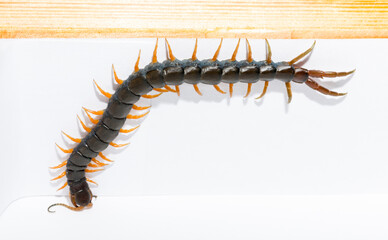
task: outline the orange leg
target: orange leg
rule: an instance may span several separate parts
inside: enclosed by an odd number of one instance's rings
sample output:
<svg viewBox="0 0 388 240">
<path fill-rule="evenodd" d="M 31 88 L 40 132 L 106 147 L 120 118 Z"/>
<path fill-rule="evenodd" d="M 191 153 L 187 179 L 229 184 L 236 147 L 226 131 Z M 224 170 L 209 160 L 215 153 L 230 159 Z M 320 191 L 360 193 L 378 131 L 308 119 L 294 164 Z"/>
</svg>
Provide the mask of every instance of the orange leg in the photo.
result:
<svg viewBox="0 0 388 240">
<path fill-rule="evenodd" d="M 247 95 L 249 95 L 251 91 L 252 83 L 248 83 L 247 90 L 247 92 L 245 96 L 243 97 L 245 98 L 249 96 Z"/>
<path fill-rule="evenodd" d="M 166 38 L 165 41 L 165 42 L 167 46 L 166 51 L 166 55 L 168 60 L 174 61 L 176 59 L 172 52 L 170 45 L 167 40 Z M 168 47 L 168 51 L 167 49 Z"/>
<path fill-rule="evenodd" d="M 194 84 L 193 86 L 196 92 L 201 96 L 202 96 L 202 94 L 199 89 L 197 84 Z"/>
<path fill-rule="evenodd" d="M 180 96 L 180 90 L 178 85 L 175 85 L 175 90 L 178 96 Z"/>
<path fill-rule="evenodd" d="M 269 65 L 272 61 L 272 53 L 271 48 L 267 39 L 265 39 L 266 43 L 266 61 Z"/>
<path fill-rule="evenodd" d="M 240 37 L 239 39 L 237 45 L 230 60 L 231 61 L 235 61 L 236 59 L 236 57 L 238 50 L 240 42 Z"/>
<path fill-rule="evenodd" d="M 86 132 L 90 132 L 91 130 L 91 128 L 87 127 L 84 123 L 77 114 L 77 117 L 79 120 L 83 128 Z"/>
<path fill-rule="evenodd" d="M 137 110 L 145 110 L 151 107 L 152 106 L 142 107 L 135 105 L 134 105 L 133 104 L 132 109 Z"/>
<path fill-rule="evenodd" d="M 95 115 L 103 115 L 104 111 L 105 110 L 95 111 L 91 110 L 84 107 L 82 107 L 84 111 L 85 110 L 87 112 L 91 113 Z"/>
<path fill-rule="evenodd" d="M 196 37 L 195 47 L 191 58 L 193 61 L 197 60 L 196 54 L 197 52 L 197 46 L 198 40 Z"/>
<path fill-rule="evenodd" d="M 137 60 L 135 64 L 134 71 L 134 72 L 138 72 L 139 70 L 139 64 L 141 52 L 141 50 L 139 50 L 139 52 Z"/>
<path fill-rule="evenodd" d="M 318 83 L 313 80 L 309 78 L 308 79 L 305 83 L 311 88 L 320 92 L 323 94 L 333 96 L 342 96 L 348 94 L 346 93 L 340 93 L 332 91 L 324 87 L 319 85 Z"/>
<path fill-rule="evenodd" d="M 105 97 L 109 98 L 113 95 L 105 91 L 97 84 L 95 80 L 93 80 L 94 83 L 98 89 Z"/>
<path fill-rule="evenodd" d="M 267 81 L 265 81 L 265 84 L 261 95 L 255 99 L 259 99 L 262 98 L 265 94 L 267 90 L 269 82 Z"/>
<path fill-rule="evenodd" d="M 73 151 L 73 149 L 64 149 L 57 144 L 55 143 L 58 148 L 65 153 L 72 153 Z"/>
<path fill-rule="evenodd" d="M 141 126 L 139 124 L 139 126 L 129 129 L 120 129 L 120 133 L 129 133 L 135 130 Z"/>
<path fill-rule="evenodd" d="M 226 94 L 226 92 L 222 91 L 220 87 L 217 85 L 213 85 L 215 89 L 219 92 L 223 94 Z"/>
<path fill-rule="evenodd" d="M 99 120 L 92 118 L 88 111 L 85 110 L 85 112 L 87 115 L 89 119 L 93 124 L 97 124 L 99 121 Z"/>
<path fill-rule="evenodd" d="M 220 51 L 223 40 L 223 39 L 222 37 L 219 45 L 212 59 L 210 60 L 212 61 L 216 61 Z"/>
<path fill-rule="evenodd" d="M 68 184 L 66 181 L 63 186 L 62 186 L 58 189 L 56 190 L 58 191 L 66 187 Z"/>
<path fill-rule="evenodd" d="M 137 115 L 130 115 L 132 114 L 127 115 L 127 117 L 125 118 L 130 119 L 138 119 L 143 117 L 147 115 L 150 111 L 147 112 L 143 114 Z"/>
<path fill-rule="evenodd" d="M 96 162 L 96 165 L 100 167 L 107 166 L 108 164 L 98 161 L 97 159 L 93 158 L 92 160 L 95 164 Z"/>
<path fill-rule="evenodd" d="M 152 89 L 158 92 L 170 92 L 166 89 L 156 88 Z"/>
<path fill-rule="evenodd" d="M 118 143 L 111 142 L 110 145 L 117 148 L 129 145 L 131 143 L 120 144 L 116 144 Z"/>
<path fill-rule="evenodd" d="M 347 72 L 337 72 L 327 71 L 313 70 L 309 70 L 308 73 L 310 77 L 314 77 L 323 78 L 323 77 L 332 78 L 341 77 L 349 75 L 355 72 L 355 68 L 354 70 Z"/>
<path fill-rule="evenodd" d="M 88 178 L 86 178 L 86 181 L 92 183 L 96 185 L 98 185 L 96 182 Z"/>
<path fill-rule="evenodd" d="M 85 169 L 85 172 L 90 173 L 101 171 L 105 170 L 103 169 Z"/>
<path fill-rule="evenodd" d="M 112 63 L 112 68 L 115 80 L 118 84 L 122 84 L 124 81 L 120 79 L 119 79 L 117 75 L 113 64 Z"/>
<path fill-rule="evenodd" d="M 169 91 L 172 92 L 176 93 L 174 92 L 178 92 L 167 85 L 163 86 Z"/>
<path fill-rule="evenodd" d="M 63 172 L 59 175 L 56 177 L 50 180 L 52 181 L 57 180 L 65 176 L 66 175 L 66 171 Z"/>
<path fill-rule="evenodd" d="M 144 98 L 150 99 L 158 97 L 163 93 L 158 93 L 160 94 L 151 95 L 147 95 L 147 94 L 141 96 Z"/>
<path fill-rule="evenodd" d="M 100 157 L 106 161 L 110 162 L 114 162 L 114 161 L 108 158 L 100 152 L 99 155 Z"/>
<path fill-rule="evenodd" d="M 288 83 L 285 83 L 287 91 L 288 97 L 288 103 L 290 103 L 292 99 L 292 95 L 291 86 L 290 82 L 286 82 Z"/>
<path fill-rule="evenodd" d="M 252 62 L 253 61 L 252 54 L 251 46 L 250 45 L 248 39 L 246 39 L 246 59 L 248 62 Z"/>
<path fill-rule="evenodd" d="M 74 138 L 62 131 L 61 130 L 62 134 L 63 134 L 71 140 L 77 143 L 80 143 L 81 141 L 81 139 L 79 138 Z"/>
<path fill-rule="evenodd" d="M 58 165 L 53 167 L 50 167 L 50 169 L 58 169 L 66 165 L 67 164 L 67 160 L 65 161 L 64 161 Z"/>
<path fill-rule="evenodd" d="M 292 59 L 289 63 L 289 65 L 291 65 L 295 63 L 301 59 L 305 56 L 312 51 L 316 43 L 316 41 L 314 41 L 313 45 L 308 49 L 304 52 L 296 57 L 297 58 Z"/>
<path fill-rule="evenodd" d="M 229 89 L 230 97 L 232 97 L 233 93 L 233 85 L 231 82 L 229 85 Z"/>
</svg>

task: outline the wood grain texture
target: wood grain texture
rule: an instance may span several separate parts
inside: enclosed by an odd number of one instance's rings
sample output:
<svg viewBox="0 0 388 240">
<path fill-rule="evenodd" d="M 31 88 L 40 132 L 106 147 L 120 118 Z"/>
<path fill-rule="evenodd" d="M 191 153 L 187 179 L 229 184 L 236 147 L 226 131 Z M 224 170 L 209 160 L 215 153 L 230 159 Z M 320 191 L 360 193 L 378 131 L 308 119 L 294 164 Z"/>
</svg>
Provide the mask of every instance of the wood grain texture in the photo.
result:
<svg viewBox="0 0 388 240">
<path fill-rule="evenodd" d="M 77 1 L 72 0 L 64 2 L 60 1 L 17 0 L 10 2 L 0 1 L 0 38 L 79 38 L 164 37 L 234 38 L 238 37 L 261 38 L 388 38 L 388 0 L 369 1 L 291 0 L 235 0 L 231 1 L 221 0 L 174 0 L 159 1 L 123 0 Z"/>
</svg>

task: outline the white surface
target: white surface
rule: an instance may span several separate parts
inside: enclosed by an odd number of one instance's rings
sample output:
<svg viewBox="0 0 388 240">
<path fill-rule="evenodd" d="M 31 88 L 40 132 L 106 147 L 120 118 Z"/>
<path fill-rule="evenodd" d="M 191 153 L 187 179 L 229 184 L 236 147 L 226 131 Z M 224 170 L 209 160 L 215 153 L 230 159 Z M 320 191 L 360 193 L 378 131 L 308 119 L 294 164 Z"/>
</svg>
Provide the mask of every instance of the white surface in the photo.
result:
<svg viewBox="0 0 388 240">
<path fill-rule="evenodd" d="M 367 239 L 382 240 L 388 238 L 387 226 L 388 222 L 388 195 L 310 196 L 270 196 L 176 196 L 120 197 L 101 197 L 96 200 L 92 211 L 72 212 L 60 207 L 55 208 L 56 212 L 52 214 L 46 212 L 47 205 L 63 199 L 52 197 L 37 197 L 18 200 L 7 209 L 0 220 L 0 239 L 50 239 L 54 238 L 59 240 L 76 239 L 142 239 L 146 240 L 161 239 L 201 239 L 205 240 L 222 239 L 228 240 L 243 239 L 289 239 L 308 240 L 312 239 L 355 240 Z"/>
<path fill-rule="evenodd" d="M 135 135 L 121 136 L 117 142 L 131 141 L 131 145 L 124 149 L 108 149 L 105 155 L 117 161 L 104 172 L 93 175 L 100 187 L 92 187 L 93 193 L 100 196 L 161 195 L 277 195 L 306 196 L 388 194 L 388 166 L 386 150 L 388 143 L 387 81 L 388 57 L 387 40 L 318 40 L 316 47 L 305 67 L 311 69 L 346 71 L 357 68 L 356 74 L 351 78 L 319 81 L 332 90 L 350 92 L 345 98 L 333 98 L 324 96 L 303 85 L 293 84 L 293 101 L 288 105 L 284 84 L 272 81 L 263 100 L 254 100 L 263 87 L 262 82 L 253 86 L 251 97 L 243 101 L 247 84 L 236 85 L 233 99 L 218 93 L 211 86 L 199 85 L 204 97 L 197 96 L 191 86 L 182 85 L 180 98 L 170 92 L 153 100 L 151 112 Z M 45 195 L 68 195 L 68 190 L 54 192 L 64 182 L 50 183 L 49 179 L 61 172 L 51 173 L 48 168 L 66 157 L 55 148 L 54 142 L 70 148 L 72 144 L 60 135 L 60 129 L 75 137 L 83 136 L 76 119 L 76 114 L 82 115 L 81 106 L 97 110 L 105 107 L 105 99 L 98 94 L 92 83 L 93 78 L 105 89 L 112 92 L 111 64 L 114 63 L 119 77 L 125 78 L 132 72 L 138 49 L 142 49 L 141 67 L 150 61 L 155 40 L 122 39 L 118 40 L 0 40 L 0 109 L 3 115 L 0 121 L 0 212 L 12 201 L 21 197 Z M 311 46 L 313 40 L 271 40 L 274 61 L 289 60 Z M 195 40 L 180 40 L 170 39 L 175 55 L 180 59 L 190 57 Z M 198 58 L 211 58 L 220 40 L 199 40 Z M 264 40 L 251 40 L 254 59 L 264 59 Z M 230 58 L 237 40 L 226 39 L 218 58 Z M 98 227 L 105 222 L 96 215 L 95 208 L 76 216 L 88 216 Z M 386 237 L 384 229 L 368 227 L 364 232 Z M 238 58 L 243 59 L 246 51 L 241 45 Z M 298 214 L 301 210 L 290 205 L 288 211 Z M 164 60 L 164 48 L 159 49 L 159 59 Z M 21 209 L 28 209 L 31 202 L 22 203 Z M 109 212 L 111 205 L 105 205 L 102 211 Z M 3 215 L 2 221 L 8 222 L 9 215 Z M 327 222 L 334 216 L 323 215 Z M 316 226 L 323 232 L 327 225 Z M 66 198 L 59 198 L 54 201 L 66 202 Z M 67 224 L 75 220 L 69 215 Z M 110 229 L 98 229 L 106 234 Z M 57 213 L 52 219 L 61 219 Z M 35 220 L 37 225 L 44 218 Z M 74 231 L 85 231 L 82 227 Z M 42 209 L 42 217 L 47 213 Z M 224 83 L 221 88 L 228 89 Z"/>
</svg>

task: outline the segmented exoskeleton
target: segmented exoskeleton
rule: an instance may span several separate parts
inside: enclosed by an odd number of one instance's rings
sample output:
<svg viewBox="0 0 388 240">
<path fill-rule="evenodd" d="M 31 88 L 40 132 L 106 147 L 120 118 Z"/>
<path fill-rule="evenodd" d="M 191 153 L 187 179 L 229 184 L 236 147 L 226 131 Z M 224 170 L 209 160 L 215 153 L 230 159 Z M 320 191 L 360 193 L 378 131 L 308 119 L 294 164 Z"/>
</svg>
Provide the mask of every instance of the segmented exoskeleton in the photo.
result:
<svg viewBox="0 0 388 240">
<path fill-rule="evenodd" d="M 308 70 L 294 65 L 313 50 L 315 43 L 307 50 L 289 62 L 273 62 L 271 58 L 272 52 L 266 39 L 267 50 L 266 61 L 253 61 L 252 52 L 248 40 L 246 40 L 247 50 L 246 60 L 237 61 L 236 57 L 239 46 L 239 40 L 230 60 L 218 61 L 217 57 L 221 48 L 222 40 L 212 59 L 204 60 L 198 60 L 196 56 L 197 48 L 197 41 L 191 59 L 181 60 L 176 59 L 167 40 L 166 45 L 167 60 L 161 63 L 157 62 L 157 55 L 158 39 L 153 53 L 152 62 L 143 68 L 139 70 L 140 51 L 133 73 L 124 81 L 119 79 L 113 69 L 115 79 L 120 85 L 114 94 L 106 93 L 94 82 L 102 94 L 110 99 L 107 108 L 101 111 L 94 111 L 84 108 L 87 115 L 91 122 L 95 124 L 94 128 L 89 128 L 79 119 L 83 127 L 88 133 L 83 139 L 74 138 L 64 133 L 68 137 L 79 144 L 75 148 L 66 150 L 58 146 L 64 153 L 71 153 L 67 160 L 52 169 L 57 169 L 66 166 L 66 171 L 52 180 L 56 180 L 66 175 L 68 181 L 60 189 L 69 186 L 70 190 L 70 197 L 74 207 L 59 203 L 49 206 L 61 205 L 73 210 L 78 210 L 92 206 L 92 194 L 87 182 L 94 182 L 85 177 L 85 172 L 94 172 L 102 169 L 88 169 L 88 167 L 102 167 L 107 165 L 95 159 L 98 155 L 103 159 L 110 162 L 101 152 L 109 146 L 121 147 L 127 144 L 117 144 L 112 142 L 120 132 L 125 133 L 131 132 L 137 128 L 127 129 L 122 129 L 126 119 L 140 118 L 145 116 L 148 112 L 140 115 L 129 115 L 131 109 L 144 110 L 150 107 L 140 107 L 135 105 L 140 98 L 154 98 L 165 92 L 175 92 L 180 95 L 179 86 L 184 83 L 193 85 L 196 92 L 202 95 L 198 87 L 199 83 L 213 85 L 217 91 L 226 94 L 217 85 L 222 82 L 229 84 L 229 92 L 231 97 L 233 92 L 233 84 L 240 82 L 247 83 L 247 91 L 245 98 L 250 94 L 252 84 L 264 80 L 264 87 L 262 93 L 257 99 L 265 95 L 269 82 L 276 79 L 285 83 L 288 96 L 288 103 L 292 100 L 291 82 L 304 83 L 311 88 L 327 95 L 336 96 L 341 96 L 346 94 L 332 91 L 318 84 L 313 78 L 334 77 L 347 76 L 356 70 L 345 72 L 328 72 L 316 70 Z M 154 95 L 147 95 L 152 89 L 161 93 Z M 99 120 L 93 118 L 90 114 L 102 115 Z M 175 85 L 175 90 L 170 87 Z"/>
</svg>

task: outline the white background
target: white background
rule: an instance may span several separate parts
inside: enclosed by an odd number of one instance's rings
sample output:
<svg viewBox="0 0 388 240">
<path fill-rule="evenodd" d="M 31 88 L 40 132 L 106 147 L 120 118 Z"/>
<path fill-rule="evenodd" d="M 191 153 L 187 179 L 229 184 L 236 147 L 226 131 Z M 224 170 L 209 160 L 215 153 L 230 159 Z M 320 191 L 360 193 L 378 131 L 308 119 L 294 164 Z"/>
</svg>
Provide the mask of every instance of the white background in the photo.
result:
<svg viewBox="0 0 388 240">
<path fill-rule="evenodd" d="M 190 85 L 181 85 L 181 98 L 169 92 L 151 101 L 141 101 L 139 105 L 152 105 L 151 111 L 136 133 L 118 137 L 117 143 L 132 142 L 129 146 L 120 150 L 111 148 L 103 153 L 116 162 L 104 171 L 90 176 L 99 183 L 98 187 L 92 186 L 93 193 L 99 196 L 92 209 L 77 213 L 58 207 L 55 214 L 48 214 L 45 208 L 53 202 L 67 202 L 68 188 L 55 192 L 65 181 L 53 182 L 48 181 L 62 171 L 50 171 L 48 167 L 58 164 L 67 157 L 56 149 L 54 142 L 69 149 L 74 145 L 60 134 L 60 129 L 75 137 L 85 136 L 76 120 L 76 113 L 85 119 L 81 106 L 97 110 L 105 108 L 107 99 L 100 95 L 92 83 L 93 78 L 106 90 L 113 92 L 111 64 L 115 64 L 118 75 L 124 80 L 132 71 L 139 49 L 142 49 L 141 68 L 150 62 L 155 39 L 123 39 L 119 40 L 0 40 L 0 51 L 0 167 L 0 234 L 4 239 L 49 236 L 61 239 L 77 236 L 98 239 L 113 236 L 126 236 L 138 239 L 312 239 L 388 239 L 388 170 L 387 153 L 388 115 L 387 40 L 319 40 L 305 68 L 339 71 L 357 70 L 354 76 L 342 79 L 326 79 L 318 82 L 331 89 L 350 93 L 345 97 L 337 98 L 324 96 L 305 85 L 292 83 L 293 101 L 288 105 L 284 83 L 276 81 L 270 83 L 266 96 L 261 100 L 253 100 L 262 90 L 263 82 L 254 84 L 250 98 L 244 100 L 246 84 L 235 85 L 235 93 L 232 99 L 215 91 L 211 86 L 199 85 L 204 96 L 198 96 Z M 311 46 L 313 40 L 270 40 L 274 61 L 290 60 Z M 181 59 L 191 57 L 194 39 L 170 39 L 176 57 Z M 198 59 L 211 58 L 219 43 L 217 39 L 210 40 L 199 39 Z M 229 59 L 238 40 L 225 39 L 218 59 Z M 263 40 L 251 40 L 254 59 L 265 59 L 265 45 Z M 164 43 L 160 40 L 159 59 L 164 60 Z M 245 45 L 241 44 L 238 59 L 245 58 Z M 135 126 L 142 121 L 128 121 L 127 127 Z M 222 89 L 227 90 L 227 84 L 219 84 Z M 3 211 L 13 201 L 8 209 Z"/>
</svg>

